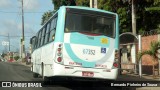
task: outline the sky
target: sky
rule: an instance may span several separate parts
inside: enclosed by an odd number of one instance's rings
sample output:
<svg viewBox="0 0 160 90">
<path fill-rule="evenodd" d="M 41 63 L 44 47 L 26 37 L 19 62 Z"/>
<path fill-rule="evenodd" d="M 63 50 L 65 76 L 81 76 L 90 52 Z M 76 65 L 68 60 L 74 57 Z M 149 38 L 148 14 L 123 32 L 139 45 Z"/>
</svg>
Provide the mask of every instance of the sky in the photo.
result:
<svg viewBox="0 0 160 90">
<path fill-rule="evenodd" d="M 21 16 L 22 18 L 21 9 L 21 2 L 22 0 L 0 0 L 0 53 L 5 52 L 3 51 L 8 51 L 8 46 L 3 44 L 5 43 L 3 42 L 7 42 L 10 40 L 10 50 L 13 51 L 19 51 L 20 43 L 20 39 L 22 35 L 22 21 Z M 30 38 L 36 34 L 41 27 L 41 18 L 44 12 L 45 12 L 49 11 L 54 10 L 54 5 L 52 4 L 52 0 L 23 0 L 24 5 L 24 23 L 25 47 L 27 50 L 29 47 L 29 42 Z M 10 37 L 10 39 L 8 39 L 8 34 Z"/>
</svg>

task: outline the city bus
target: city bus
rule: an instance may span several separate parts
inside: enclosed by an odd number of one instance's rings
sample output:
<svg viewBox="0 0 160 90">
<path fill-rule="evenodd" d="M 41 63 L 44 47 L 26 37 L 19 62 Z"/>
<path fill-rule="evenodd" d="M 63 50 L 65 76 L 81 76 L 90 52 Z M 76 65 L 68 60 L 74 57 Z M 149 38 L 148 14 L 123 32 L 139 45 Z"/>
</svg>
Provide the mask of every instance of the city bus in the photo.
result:
<svg viewBox="0 0 160 90">
<path fill-rule="evenodd" d="M 47 78 L 54 77 L 87 78 L 91 79 L 114 80 L 116 80 L 118 73 L 118 60 L 119 38 L 119 34 L 118 15 L 115 13 L 103 10 L 93 8 L 76 6 L 61 6 L 54 14 L 42 27 L 37 33 L 36 35 L 32 37 L 30 41 L 32 50 L 31 57 L 33 76 L 35 77 L 42 76 L 44 80 Z"/>
</svg>

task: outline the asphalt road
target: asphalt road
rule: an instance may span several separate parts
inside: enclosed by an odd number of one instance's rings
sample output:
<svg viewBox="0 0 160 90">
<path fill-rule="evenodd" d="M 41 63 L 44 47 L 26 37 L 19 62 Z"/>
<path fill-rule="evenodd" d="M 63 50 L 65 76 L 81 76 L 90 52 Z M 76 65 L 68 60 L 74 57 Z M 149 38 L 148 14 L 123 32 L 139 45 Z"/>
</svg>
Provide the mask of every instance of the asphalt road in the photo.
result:
<svg viewBox="0 0 160 90">
<path fill-rule="evenodd" d="M 40 78 L 33 78 L 32 73 L 30 70 L 30 67 L 25 66 L 17 63 L 1 62 L 0 63 L 0 81 L 42 81 L 42 79 Z M 108 90 L 106 89 L 113 90 L 121 90 L 120 88 L 110 87 L 106 87 L 108 86 L 104 84 L 106 83 L 100 82 L 85 82 L 85 84 L 82 83 L 84 82 L 79 82 L 75 81 L 77 82 L 73 81 L 75 82 L 70 82 L 63 84 L 65 83 L 61 83 L 54 85 L 47 85 L 51 87 L 32 88 L 14 88 L 16 87 L 12 88 L 0 88 L 0 90 Z"/>
</svg>

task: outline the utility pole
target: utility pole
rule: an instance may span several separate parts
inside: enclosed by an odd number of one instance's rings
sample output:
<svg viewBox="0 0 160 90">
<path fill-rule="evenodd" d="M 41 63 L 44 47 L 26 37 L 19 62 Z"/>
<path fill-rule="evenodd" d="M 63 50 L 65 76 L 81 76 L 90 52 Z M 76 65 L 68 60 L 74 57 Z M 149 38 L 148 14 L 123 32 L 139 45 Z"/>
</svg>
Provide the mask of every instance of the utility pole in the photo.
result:
<svg viewBox="0 0 160 90">
<path fill-rule="evenodd" d="M 90 0 L 90 8 L 97 8 L 97 0 Z"/>
<path fill-rule="evenodd" d="M 93 2 L 94 1 L 90 0 L 90 8 L 93 8 Z"/>
<path fill-rule="evenodd" d="M 139 46 L 138 44 L 139 48 L 139 52 L 141 52 L 142 48 L 142 42 L 141 35 L 138 35 L 138 40 Z M 140 59 L 139 64 L 139 75 L 141 79 L 142 77 L 142 59 Z"/>
<path fill-rule="evenodd" d="M 24 18 L 23 5 L 23 0 L 21 0 L 22 8 L 22 35 L 21 46 L 22 48 L 21 49 L 22 53 L 21 51 L 21 57 L 24 58 L 25 58 L 25 47 L 24 40 L 25 42 L 24 35 Z"/>
<path fill-rule="evenodd" d="M 136 34 L 136 12 L 135 1 L 137 0 L 132 0 L 132 32 L 135 36 Z"/>
<path fill-rule="evenodd" d="M 8 45 L 9 47 L 8 48 L 10 53 L 10 37 L 8 32 Z"/>
<path fill-rule="evenodd" d="M 10 54 L 10 37 L 8 32 L 8 44 L 9 56 L 9 61 L 11 59 L 10 56 L 11 52 Z"/>
</svg>

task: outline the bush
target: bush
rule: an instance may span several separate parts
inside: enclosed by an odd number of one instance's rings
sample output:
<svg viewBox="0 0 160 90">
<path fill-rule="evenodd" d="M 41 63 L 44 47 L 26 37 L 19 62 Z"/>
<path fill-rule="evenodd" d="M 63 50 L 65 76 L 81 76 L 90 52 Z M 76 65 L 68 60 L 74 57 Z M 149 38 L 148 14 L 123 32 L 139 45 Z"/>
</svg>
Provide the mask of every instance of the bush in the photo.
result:
<svg viewBox="0 0 160 90">
<path fill-rule="evenodd" d="M 15 56 L 14 59 L 17 61 L 20 57 L 19 56 Z"/>
</svg>

